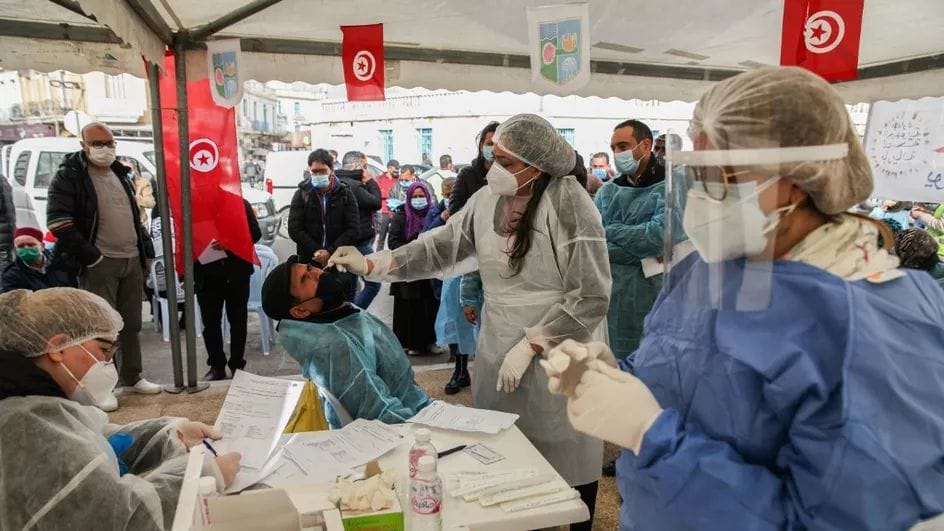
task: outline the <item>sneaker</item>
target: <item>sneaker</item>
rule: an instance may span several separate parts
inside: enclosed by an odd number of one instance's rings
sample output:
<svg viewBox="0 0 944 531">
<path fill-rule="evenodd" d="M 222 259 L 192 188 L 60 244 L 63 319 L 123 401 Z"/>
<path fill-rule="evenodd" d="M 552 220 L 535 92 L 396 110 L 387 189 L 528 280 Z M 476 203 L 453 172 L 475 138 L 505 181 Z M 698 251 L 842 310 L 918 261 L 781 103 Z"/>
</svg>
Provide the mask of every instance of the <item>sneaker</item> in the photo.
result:
<svg viewBox="0 0 944 531">
<path fill-rule="evenodd" d="M 140 394 L 152 395 L 161 393 L 162 389 L 160 385 L 150 382 L 143 378 L 140 378 L 131 388 L 133 392 Z"/>
<path fill-rule="evenodd" d="M 110 393 L 106 399 L 100 404 L 98 404 L 99 409 L 105 412 L 113 412 L 119 408 L 118 401 L 114 394 Z"/>
<path fill-rule="evenodd" d="M 441 347 L 436 344 L 431 344 L 426 349 L 430 354 L 435 355 L 441 355 L 449 352 L 448 347 Z"/>
</svg>

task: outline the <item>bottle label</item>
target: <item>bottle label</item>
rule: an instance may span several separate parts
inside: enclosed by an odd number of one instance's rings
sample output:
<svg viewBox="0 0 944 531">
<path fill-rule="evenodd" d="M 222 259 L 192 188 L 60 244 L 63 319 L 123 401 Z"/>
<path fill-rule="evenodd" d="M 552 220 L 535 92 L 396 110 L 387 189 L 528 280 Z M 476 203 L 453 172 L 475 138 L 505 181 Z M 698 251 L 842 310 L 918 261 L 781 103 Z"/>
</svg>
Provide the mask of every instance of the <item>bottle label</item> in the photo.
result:
<svg viewBox="0 0 944 531">
<path fill-rule="evenodd" d="M 409 455 L 409 475 L 410 479 L 415 478 L 418 470 L 418 462 L 421 457 L 428 455 L 428 450 L 421 448 L 411 448 Z"/>
<path fill-rule="evenodd" d="M 441 501 L 430 497 L 416 497 L 411 500 L 412 509 L 413 513 L 423 515 L 434 515 L 440 513 L 441 509 Z"/>
<path fill-rule="evenodd" d="M 418 478 L 410 482 L 410 501 L 411 509 L 414 514 L 425 515 L 437 515 L 441 512 L 442 494 L 442 482 L 437 479 L 433 480 L 422 479 Z"/>
</svg>

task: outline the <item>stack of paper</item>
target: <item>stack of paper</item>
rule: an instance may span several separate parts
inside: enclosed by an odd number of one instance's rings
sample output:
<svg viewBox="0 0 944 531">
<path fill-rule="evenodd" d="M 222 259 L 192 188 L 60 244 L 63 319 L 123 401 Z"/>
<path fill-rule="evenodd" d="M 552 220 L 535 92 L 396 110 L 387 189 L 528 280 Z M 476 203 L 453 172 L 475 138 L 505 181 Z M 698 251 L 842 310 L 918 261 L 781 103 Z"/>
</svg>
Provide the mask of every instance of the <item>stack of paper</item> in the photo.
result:
<svg viewBox="0 0 944 531">
<path fill-rule="evenodd" d="M 451 496 L 463 499 L 467 502 L 476 502 L 485 508 L 500 505 L 504 511 L 511 512 L 563 502 L 573 498 L 573 489 L 553 472 L 534 469 L 517 469 L 498 472 L 485 473 L 475 472 L 460 472 L 446 477 L 446 490 Z"/>
<path fill-rule="evenodd" d="M 520 416 L 514 414 L 459 406 L 439 401 L 435 401 L 406 422 L 416 423 L 438 428 L 472 432 L 482 432 L 490 434 L 496 434 L 511 427 Z"/>
<path fill-rule="evenodd" d="M 303 382 L 254 375 L 243 371 L 237 371 L 233 379 L 221 410 L 214 427 L 223 434 L 223 438 L 213 444 L 219 453 L 238 452 L 242 455 L 241 470 L 227 492 L 236 492 L 250 486 L 272 472 L 273 460 L 281 435 L 291 416 L 303 389 Z"/>
</svg>

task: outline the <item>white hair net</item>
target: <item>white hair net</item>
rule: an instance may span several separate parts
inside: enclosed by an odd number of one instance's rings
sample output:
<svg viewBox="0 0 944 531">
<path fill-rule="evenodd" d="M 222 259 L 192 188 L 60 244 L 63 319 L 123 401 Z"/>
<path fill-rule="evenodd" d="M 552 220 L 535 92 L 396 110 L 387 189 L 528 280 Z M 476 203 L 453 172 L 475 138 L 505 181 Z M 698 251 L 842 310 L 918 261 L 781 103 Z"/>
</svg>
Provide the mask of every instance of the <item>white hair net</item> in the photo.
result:
<svg viewBox="0 0 944 531">
<path fill-rule="evenodd" d="M 123 322 L 119 314 L 102 298 L 89 292 L 72 288 L 52 288 L 38 291 L 16 290 L 0 295 L 0 349 L 20 353 L 27 357 L 38 357 L 47 352 L 47 341 L 58 334 L 69 335 L 69 341 L 57 347 L 59 350 L 80 344 L 95 338 L 115 339 L 123 326 Z"/>
<path fill-rule="evenodd" d="M 747 166 L 754 171 L 785 176 L 808 193 L 816 207 L 825 214 L 838 214 L 868 198 L 873 188 L 871 169 L 844 104 L 836 91 L 821 77 L 798 67 L 769 67 L 743 73 L 718 83 L 702 96 L 695 108 L 691 134 L 697 145 L 700 136 L 704 135 L 715 150 L 774 148 L 847 144 L 849 154 L 839 159 Z"/>
<path fill-rule="evenodd" d="M 493 138 L 494 143 L 513 156 L 526 163 L 539 169 L 553 177 L 569 175 L 576 165 L 576 154 L 574 150 L 548 121 L 541 117 L 533 114 L 518 114 L 503 122 L 498 128 Z"/>
</svg>

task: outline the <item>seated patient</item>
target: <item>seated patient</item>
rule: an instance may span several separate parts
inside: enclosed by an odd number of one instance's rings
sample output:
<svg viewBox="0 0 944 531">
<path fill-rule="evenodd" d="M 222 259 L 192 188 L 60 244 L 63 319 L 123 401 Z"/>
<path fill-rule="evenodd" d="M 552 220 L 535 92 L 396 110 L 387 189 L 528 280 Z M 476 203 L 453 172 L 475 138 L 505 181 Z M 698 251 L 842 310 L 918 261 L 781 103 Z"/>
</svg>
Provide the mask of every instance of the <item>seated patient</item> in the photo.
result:
<svg viewBox="0 0 944 531">
<path fill-rule="evenodd" d="M 262 289 L 262 307 L 270 318 L 279 320 L 280 342 L 291 357 L 298 361 L 305 376 L 335 396 L 353 418 L 378 419 L 386 423 L 400 423 L 410 418 L 432 401 L 415 383 L 412 368 L 392 330 L 374 316 L 344 300 L 351 282 L 349 276 L 331 269 L 323 270 L 316 264 L 299 263 L 297 255 L 285 262 L 273 269 L 266 279 Z M 326 406 L 326 415 L 332 427 L 340 427 L 338 416 Z"/>
<path fill-rule="evenodd" d="M 208 438 L 219 439 L 221 435 L 205 424 L 172 417 L 153 418 L 115 426 L 98 407 L 119 380 L 112 358 L 117 347 L 117 336 L 123 325 L 120 315 L 103 299 L 87 291 L 69 288 L 51 288 L 38 291 L 16 290 L 0 296 L 0 494 L 0 529 L 58 530 L 63 529 L 97 529 L 145 531 L 171 529 L 188 459 L 187 450 Z M 208 460 L 202 474 L 216 476 L 219 489 L 231 482 L 239 469 L 240 454 L 230 453 Z"/>
</svg>

